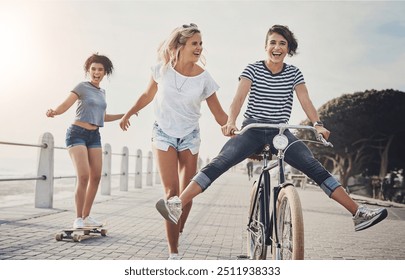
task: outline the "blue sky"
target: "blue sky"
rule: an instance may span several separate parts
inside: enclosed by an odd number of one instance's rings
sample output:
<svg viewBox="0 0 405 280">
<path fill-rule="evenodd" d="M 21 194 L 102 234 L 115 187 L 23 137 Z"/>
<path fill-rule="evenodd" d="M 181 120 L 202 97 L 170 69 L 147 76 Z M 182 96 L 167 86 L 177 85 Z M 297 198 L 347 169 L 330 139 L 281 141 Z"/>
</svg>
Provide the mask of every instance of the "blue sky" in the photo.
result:
<svg viewBox="0 0 405 280">
<path fill-rule="evenodd" d="M 299 67 L 304 74 L 314 105 L 319 107 L 329 100 L 343 94 L 370 89 L 381 89 L 392 88 L 405 91 L 404 67 L 405 63 L 405 2 L 398 1 L 176 1 L 7 1 L 0 0 L 0 57 L 2 64 L 0 71 L 0 114 L 1 124 L 0 141 L 8 141 L 36 143 L 41 133 L 48 131 L 54 135 L 56 146 L 64 146 L 64 137 L 66 129 L 73 119 L 74 109 L 54 119 L 47 119 L 44 112 L 49 108 L 58 105 L 75 85 L 84 79 L 82 66 L 86 58 L 94 52 L 108 55 L 117 69 L 113 76 L 103 81 L 102 85 L 107 91 L 108 113 L 119 113 L 127 111 L 145 87 L 150 77 L 150 66 L 156 62 L 156 47 L 176 26 L 192 22 L 198 24 L 202 32 L 208 70 L 221 87 L 218 96 L 224 108 L 228 109 L 235 91 L 239 74 L 247 64 L 265 58 L 264 41 L 268 28 L 274 24 L 287 24 L 297 36 L 299 44 L 298 55 L 285 61 Z M 103 143 L 110 143 L 115 151 L 120 151 L 125 144 L 134 153 L 137 148 L 147 151 L 151 149 L 150 137 L 153 120 L 152 105 L 141 111 L 139 118 L 132 118 L 132 126 L 128 132 L 121 132 L 117 122 L 108 124 L 102 130 Z M 226 140 L 204 103 L 202 109 L 203 115 L 200 122 L 202 137 L 201 156 L 205 158 L 215 156 Z M 25 152 L 11 154 L 4 146 L 0 146 L 0 164 L 10 158 L 25 158 Z M 306 118 L 296 99 L 290 123 L 297 123 Z"/>
</svg>

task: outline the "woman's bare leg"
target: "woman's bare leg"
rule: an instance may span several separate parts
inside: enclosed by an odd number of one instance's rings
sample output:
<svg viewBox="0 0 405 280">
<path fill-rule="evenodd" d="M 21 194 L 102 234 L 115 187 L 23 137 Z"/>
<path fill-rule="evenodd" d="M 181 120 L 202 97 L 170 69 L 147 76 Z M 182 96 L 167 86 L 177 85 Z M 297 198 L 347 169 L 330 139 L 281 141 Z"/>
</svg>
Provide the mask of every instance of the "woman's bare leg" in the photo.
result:
<svg viewBox="0 0 405 280">
<path fill-rule="evenodd" d="M 179 196 L 179 189 L 178 166 L 178 153 L 173 147 L 169 147 L 168 151 L 164 151 L 155 149 L 155 153 L 164 190 L 167 199 L 175 196 Z M 179 224 L 174 224 L 165 220 L 166 234 L 170 253 L 178 253 Z"/>
<path fill-rule="evenodd" d="M 180 189 L 180 193 L 182 193 L 192 178 L 195 174 L 197 169 L 198 154 L 193 155 L 190 150 L 186 150 L 179 153 L 179 169 Z M 192 205 L 192 201 L 191 201 L 184 205 L 183 206 L 182 213 L 181 217 L 179 221 L 180 226 L 179 231 L 182 232 L 189 214 L 191 210 Z"/>
<path fill-rule="evenodd" d="M 76 183 L 75 197 L 76 211 L 76 217 L 85 218 L 82 216 L 84 207 L 87 189 L 88 184 L 89 180 L 89 170 L 90 170 L 88 158 L 88 152 L 86 147 L 82 145 L 80 145 L 69 148 L 69 154 L 72 160 L 76 173 L 77 178 Z"/>
<path fill-rule="evenodd" d="M 331 198 L 333 199 L 340 204 L 345 208 L 354 216 L 358 208 L 358 204 L 350 197 L 344 189 L 344 188 L 340 186 L 332 193 Z"/>
<path fill-rule="evenodd" d="M 83 212 L 83 218 L 89 216 L 98 188 L 101 176 L 102 166 L 102 148 L 89 148 L 88 151 L 89 173 L 89 179 L 84 203 Z"/>
<path fill-rule="evenodd" d="M 200 186 L 194 181 L 190 181 L 190 182 L 185 189 L 181 194 L 180 197 L 179 197 L 182 202 L 182 205 L 185 205 L 192 201 L 192 199 L 201 193 L 202 193 L 202 190 Z"/>
</svg>

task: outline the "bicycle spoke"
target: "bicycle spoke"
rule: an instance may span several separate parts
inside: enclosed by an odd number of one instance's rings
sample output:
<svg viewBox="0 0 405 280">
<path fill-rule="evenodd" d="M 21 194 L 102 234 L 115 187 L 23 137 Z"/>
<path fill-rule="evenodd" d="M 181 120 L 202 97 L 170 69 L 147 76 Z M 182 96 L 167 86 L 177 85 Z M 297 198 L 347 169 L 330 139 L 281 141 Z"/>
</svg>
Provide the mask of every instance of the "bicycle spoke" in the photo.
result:
<svg viewBox="0 0 405 280">
<path fill-rule="evenodd" d="M 281 234 L 280 238 L 281 248 L 281 253 L 282 259 L 290 259 L 292 258 L 293 246 L 292 237 L 293 239 L 292 232 L 292 228 L 291 215 L 290 206 L 288 202 L 288 200 L 283 200 L 282 211 L 284 214 L 280 219 L 280 231 L 279 231 Z"/>
</svg>

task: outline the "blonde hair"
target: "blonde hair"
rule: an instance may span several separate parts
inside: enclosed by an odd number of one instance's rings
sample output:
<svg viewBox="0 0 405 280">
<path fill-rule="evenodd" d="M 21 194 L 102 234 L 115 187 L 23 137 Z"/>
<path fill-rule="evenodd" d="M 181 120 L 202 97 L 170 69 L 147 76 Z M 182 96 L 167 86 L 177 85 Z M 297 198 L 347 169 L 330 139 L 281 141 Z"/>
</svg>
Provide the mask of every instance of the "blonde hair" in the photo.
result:
<svg viewBox="0 0 405 280">
<path fill-rule="evenodd" d="M 194 34 L 201 33 L 196 24 L 191 23 L 190 25 L 183 25 L 174 29 L 166 40 L 159 46 L 158 51 L 158 61 L 164 63 L 162 68 L 166 68 L 170 64 L 173 68 L 178 63 L 179 57 L 180 49 L 185 45 L 187 40 L 193 36 Z M 200 58 L 201 63 L 205 66 L 205 59 L 202 55 Z"/>
</svg>

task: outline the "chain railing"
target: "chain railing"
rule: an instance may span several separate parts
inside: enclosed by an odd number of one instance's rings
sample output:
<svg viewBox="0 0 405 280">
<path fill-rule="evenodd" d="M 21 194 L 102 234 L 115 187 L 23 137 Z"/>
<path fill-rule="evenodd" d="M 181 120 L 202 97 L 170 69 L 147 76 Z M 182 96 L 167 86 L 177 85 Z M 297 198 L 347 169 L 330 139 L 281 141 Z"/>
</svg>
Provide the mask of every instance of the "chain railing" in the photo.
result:
<svg viewBox="0 0 405 280">
<path fill-rule="evenodd" d="M 135 155 L 130 155 L 128 147 L 123 147 L 121 153 L 112 153 L 111 144 L 104 144 L 103 153 L 102 178 L 100 184 L 100 190 L 102 195 L 111 195 L 111 184 L 113 176 L 120 176 L 119 191 L 128 191 L 129 175 L 135 175 L 135 188 L 142 188 L 144 179 L 147 186 L 153 186 L 153 174 L 155 174 L 155 184 L 160 184 L 160 178 L 158 172 L 153 172 L 153 153 L 149 151 L 146 157 L 143 157 L 142 150 L 138 149 Z M 76 175 L 62 176 L 54 176 L 54 149 L 67 149 L 64 147 L 58 147 L 54 146 L 54 139 L 51 133 L 47 132 L 40 136 L 39 144 L 30 144 L 0 141 L 0 144 L 5 145 L 23 146 L 39 148 L 39 153 L 37 165 L 37 171 L 36 176 L 9 178 L 0 178 L 0 182 L 13 181 L 17 181 L 36 180 L 35 193 L 35 208 L 53 208 L 54 179 L 76 178 Z M 121 156 L 120 172 L 115 174 L 111 173 L 112 167 L 112 156 Z M 129 157 L 135 157 L 135 173 L 129 173 Z M 146 172 L 143 171 L 143 162 L 146 158 Z"/>
</svg>

